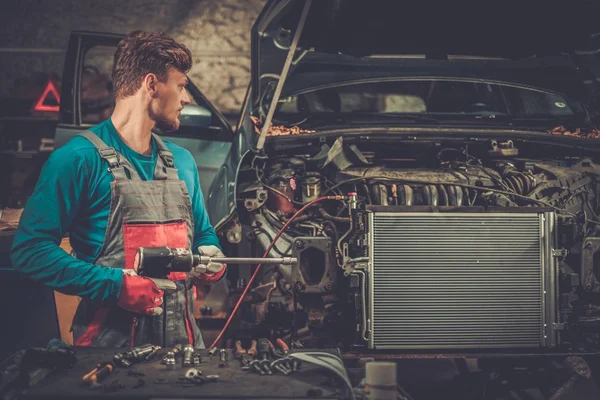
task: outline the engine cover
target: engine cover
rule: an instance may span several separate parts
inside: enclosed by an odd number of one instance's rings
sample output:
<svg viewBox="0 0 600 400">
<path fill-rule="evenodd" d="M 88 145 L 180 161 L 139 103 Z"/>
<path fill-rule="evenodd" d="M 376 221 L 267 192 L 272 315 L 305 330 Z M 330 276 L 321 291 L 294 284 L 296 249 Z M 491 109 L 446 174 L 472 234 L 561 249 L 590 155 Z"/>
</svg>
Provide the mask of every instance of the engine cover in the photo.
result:
<svg viewBox="0 0 600 400">
<path fill-rule="evenodd" d="M 557 346 L 558 335 L 554 327 L 557 320 L 556 300 L 557 294 L 557 265 L 552 253 L 555 233 L 555 213 L 520 209 L 524 212 L 435 213 L 417 212 L 368 212 L 368 234 L 370 266 L 368 289 L 369 348 L 380 349 L 536 348 Z"/>
</svg>

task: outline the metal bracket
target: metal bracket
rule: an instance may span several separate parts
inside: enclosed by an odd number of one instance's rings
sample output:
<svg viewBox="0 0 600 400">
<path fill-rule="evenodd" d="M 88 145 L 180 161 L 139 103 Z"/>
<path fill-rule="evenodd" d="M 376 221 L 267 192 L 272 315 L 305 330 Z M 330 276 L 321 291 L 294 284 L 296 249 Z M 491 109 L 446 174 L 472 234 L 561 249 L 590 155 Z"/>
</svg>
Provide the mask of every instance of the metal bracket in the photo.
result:
<svg viewBox="0 0 600 400">
<path fill-rule="evenodd" d="M 595 254 L 600 251 L 600 237 L 585 237 L 582 244 L 581 273 L 580 280 L 581 278 L 581 286 L 587 291 L 600 292 L 600 280 L 595 272 L 594 263 Z"/>
<path fill-rule="evenodd" d="M 568 254 L 568 250 L 563 248 L 561 249 L 552 249 L 552 255 L 553 257 L 562 258 L 566 257 Z"/>
<path fill-rule="evenodd" d="M 351 263 L 352 267 L 349 266 L 344 269 L 344 276 L 348 276 L 354 273 L 358 273 L 362 272 L 369 273 L 371 270 L 371 263 L 369 262 L 359 262 L 355 263 Z"/>
<path fill-rule="evenodd" d="M 263 189 L 258 189 L 260 190 L 256 190 L 256 198 L 247 198 L 244 202 L 245 207 L 249 211 L 253 211 L 263 206 L 268 197 L 268 193 L 267 191 Z"/>
</svg>

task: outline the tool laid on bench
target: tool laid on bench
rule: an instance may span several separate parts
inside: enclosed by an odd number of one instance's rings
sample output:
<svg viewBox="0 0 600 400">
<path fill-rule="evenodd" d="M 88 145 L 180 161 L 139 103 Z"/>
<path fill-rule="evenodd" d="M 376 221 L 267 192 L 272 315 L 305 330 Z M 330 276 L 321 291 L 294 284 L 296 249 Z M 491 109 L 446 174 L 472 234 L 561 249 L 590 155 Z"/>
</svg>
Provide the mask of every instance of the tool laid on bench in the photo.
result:
<svg viewBox="0 0 600 400">
<path fill-rule="evenodd" d="M 113 359 L 114 363 L 119 366 L 127 368 L 128 367 L 135 363 L 146 360 L 150 360 L 160 349 L 160 346 L 156 346 L 151 344 L 146 344 L 139 346 L 135 347 L 114 355 Z"/>
<path fill-rule="evenodd" d="M 92 387 L 98 386 L 100 382 L 114 370 L 114 365 L 111 363 L 104 362 L 106 363 L 100 363 L 91 371 L 82 377 L 82 381 L 86 384 L 90 385 Z"/>
</svg>

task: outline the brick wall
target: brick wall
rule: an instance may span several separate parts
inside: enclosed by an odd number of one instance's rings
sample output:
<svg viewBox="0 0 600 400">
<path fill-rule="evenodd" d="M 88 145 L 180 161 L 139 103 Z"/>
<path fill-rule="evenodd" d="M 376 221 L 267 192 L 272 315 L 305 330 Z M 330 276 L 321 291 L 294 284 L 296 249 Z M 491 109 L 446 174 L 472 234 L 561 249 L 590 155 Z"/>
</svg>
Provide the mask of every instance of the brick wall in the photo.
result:
<svg viewBox="0 0 600 400">
<path fill-rule="evenodd" d="M 62 75 L 64 53 L 71 30 L 79 30 L 124 33 L 136 29 L 162 31 L 182 42 L 192 50 L 195 62 L 189 76 L 205 94 L 223 113 L 236 114 L 240 108 L 249 79 L 250 57 L 250 29 L 265 0 L 32 0 L 5 0 L 0 17 L 0 97 L 7 97 L 14 93 L 17 84 L 40 73 Z"/>
</svg>

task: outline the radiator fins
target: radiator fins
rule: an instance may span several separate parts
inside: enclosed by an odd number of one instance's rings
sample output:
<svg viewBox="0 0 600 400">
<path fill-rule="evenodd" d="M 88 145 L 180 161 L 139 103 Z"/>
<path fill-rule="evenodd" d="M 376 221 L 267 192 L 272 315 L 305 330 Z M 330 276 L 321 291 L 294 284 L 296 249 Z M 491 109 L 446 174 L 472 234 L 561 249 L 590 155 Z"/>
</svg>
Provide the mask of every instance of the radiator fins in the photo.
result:
<svg viewBox="0 0 600 400">
<path fill-rule="evenodd" d="M 397 213 L 375 212 L 370 217 L 372 248 L 372 270 L 370 286 L 370 311 L 371 329 L 370 348 L 417 349 L 543 347 L 549 344 L 545 337 L 552 312 L 548 312 L 549 302 L 555 302 L 543 289 L 554 284 L 551 278 L 554 272 L 544 270 L 555 266 L 547 257 L 550 237 L 544 224 L 544 213 Z"/>
</svg>

